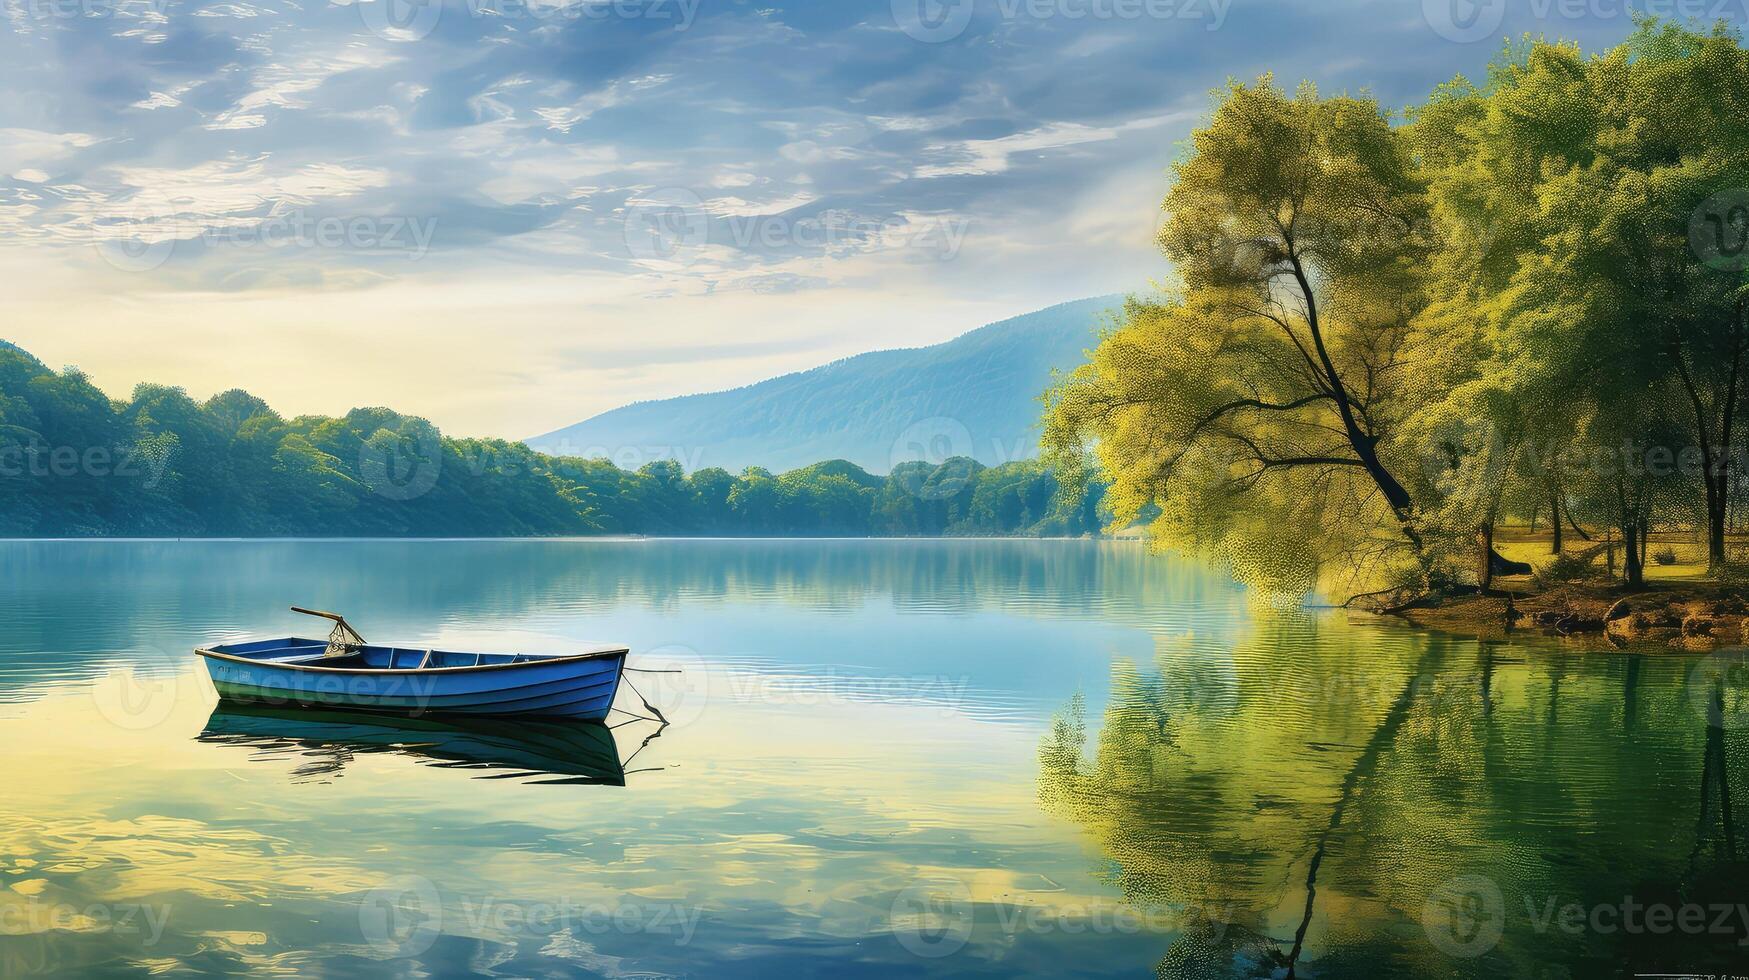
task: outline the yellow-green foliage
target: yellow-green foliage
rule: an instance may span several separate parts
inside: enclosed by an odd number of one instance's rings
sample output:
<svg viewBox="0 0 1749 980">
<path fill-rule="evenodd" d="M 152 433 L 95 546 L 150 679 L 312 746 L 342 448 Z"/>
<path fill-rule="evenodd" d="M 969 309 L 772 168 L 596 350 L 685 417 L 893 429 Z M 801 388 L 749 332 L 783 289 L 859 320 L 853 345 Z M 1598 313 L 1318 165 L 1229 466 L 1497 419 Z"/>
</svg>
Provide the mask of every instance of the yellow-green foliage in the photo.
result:
<svg viewBox="0 0 1749 980">
<path fill-rule="evenodd" d="M 1731 30 L 1698 31 L 1646 21 L 1623 46 L 1594 57 L 1571 45 L 1529 40 L 1507 46 L 1481 83 L 1454 79 L 1396 124 L 1371 98 L 1282 91 L 1270 78 L 1229 86 L 1175 168 L 1160 244 L 1175 276 L 1160 294 L 1131 302 L 1087 363 L 1049 394 L 1045 443 L 1059 460 L 1095 459 L 1117 523 L 1144 522 L 1157 545 L 1227 560 L 1244 580 L 1287 591 L 1314 579 L 1347 591 L 1475 571 L 1477 531 L 1557 499 L 1565 510 L 1628 530 L 1658 520 L 1720 531 L 1731 485 L 1727 452 L 1738 436 L 1749 287 L 1736 253 L 1705 255 L 1695 241 L 1710 227 L 1749 239 L 1749 53 Z M 1699 454 L 1697 466 L 1647 466 L 1648 451 Z"/>
<path fill-rule="evenodd" d="M 1177 171 L 1161 243 L 1181 282 L 1166 296 L 1131 302 L 1090 360 L 1053 390 L 1046 420 L 1046 444 L 1062 459 L 1090 448 L 1111 488 L 1108 499 L 1118 524 L 1146 520 L 1157 543 L 1227 561 L 1241 577 L 1269 592 L 1304 591 L 1326 567 L 1347 583 L 1396 574 L 1414 561 L 1402 518 L 1367 459 L 1416 399 L 1398 362 L 1417 303 L 1415 274 L 1426 244 L 1425 200 L 1403 141 L 1371 99 L 1322 98 L 1308 86 L 1289 96 L 1266 79 L 1230 88 Z M 1375 457 L 1385 481 L 1397 482 Z"/>
</svg>

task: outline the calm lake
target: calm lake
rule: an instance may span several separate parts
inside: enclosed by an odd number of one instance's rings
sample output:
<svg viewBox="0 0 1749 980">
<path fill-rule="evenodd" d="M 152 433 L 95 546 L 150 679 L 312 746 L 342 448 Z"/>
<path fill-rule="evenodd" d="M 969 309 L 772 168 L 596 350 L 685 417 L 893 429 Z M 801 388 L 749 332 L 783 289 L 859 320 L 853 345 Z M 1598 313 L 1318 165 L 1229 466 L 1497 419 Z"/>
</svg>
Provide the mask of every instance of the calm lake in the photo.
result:
<svg viewBox="0 0 1749 980">
<path fill-rule="evenodd" d="M 1565 651 L 1540 638 L 1495 645 L 1349 621 L 1339 612 L 1256 610 L 1222 577 L 1118 541 L 460 541 L 454 542 L 9 542 L 0 554 L 0 974 L 382 976 L 1285 976 L 1447 976 L 1591 977 L 1624 974 L 1749 974 L 1749 880 L 1737 854 L 1749 703 L 1737 655 L 1641 656 Z M 344 611 L 368 639 L 465 649 L 559 651 L 586 639 L 629 643 L 635 666 L 681 672 L 627 675 L 670 724 L 615 714 L 616 729 L 217 710 L 192 646 L 252 634 L 323 634 L 320 623 L 287 612 L 289 603 Z"/>
</svg>

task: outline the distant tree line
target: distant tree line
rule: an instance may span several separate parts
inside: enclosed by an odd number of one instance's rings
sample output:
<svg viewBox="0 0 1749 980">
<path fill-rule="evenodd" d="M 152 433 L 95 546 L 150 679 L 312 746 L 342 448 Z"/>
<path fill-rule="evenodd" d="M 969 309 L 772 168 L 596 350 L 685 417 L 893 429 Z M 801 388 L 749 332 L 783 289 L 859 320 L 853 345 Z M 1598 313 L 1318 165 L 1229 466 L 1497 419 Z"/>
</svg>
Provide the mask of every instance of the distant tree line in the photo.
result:
<svg viewBox="0 0 1749 980">
<path fill-rule="evenodd" d="M 1060 494 L 1055 471 L 1033 460 L 988 467 L 967 458 L 906 462 L 880 477 L 839 459 L 779 474 L 752 467 L 736 475 L 714 466 L 686 474 L 678 462 L 662 459 L 628 472 L 607 460 L 546 456 L 514 441 L 446 438 L 429 422 L 381 408 L 359 408 L 342 417 L 283 417 L 254 395 L 232 389 L 198 403 L 179 388 L 141 383 L 127 400 L 112 400 L 75 369 L 53 371 L 24 351 L 0 341 L 0 536 L 507 536 L 611 534 L 686 535 L 1082 535 L 1100 530 L 1099 491 Z"/>
<path fill-rule="evenodd" d="M 1627 42 L 1599 54 L 1536 39 L 1507 44 L 1481 80 L 1455 79 L 1399 114 L 1362 95 L 1323 96 L 1308 84 L 1288 93 L 1268 78 L 1228 87 L 1176 166 L 1160 242 L 1176 277 L 1163 296 L 1133 300 L 1086 364 L 1052 391 L 1045 443 L 1075 473 L 1095 458 L 1118 520 L 1147 520 L 1158 543 L 1226 559 L 1243 578 L 1297 592 L 1320 582 L 1337 591 L 1481 584 L 1510 567 L 1492 548 L 1499 523 L 1542 516 L 1560 553 L 1563 531 L 1612 540 L 1626 584 L 1640 583 L 1652 529 L 1692 532 L 1716 574 L 1728 565 L 1727 533 L 1741 517 L 1743 389 L 1749 308 L 1749 52 L 1727 24 L 1705 31 L 1643 19 Z"/>
</svg>

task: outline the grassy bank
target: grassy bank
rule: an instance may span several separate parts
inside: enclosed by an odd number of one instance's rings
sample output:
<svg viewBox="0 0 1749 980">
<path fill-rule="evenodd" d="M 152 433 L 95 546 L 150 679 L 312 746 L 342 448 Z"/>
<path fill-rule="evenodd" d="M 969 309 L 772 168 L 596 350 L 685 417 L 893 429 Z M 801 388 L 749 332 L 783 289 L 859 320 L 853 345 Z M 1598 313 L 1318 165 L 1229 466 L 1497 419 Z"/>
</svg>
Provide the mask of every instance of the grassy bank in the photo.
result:
<svg viewBox="0 0 1749 980">
<path fill-rule="evenodd" d="M 1708 576 L 1704 544 L 1687 533 L 1652 534 L 1648 554 L 1659 557 L 1646 564 L 1644 585 L 1630 589 L 1609 573 L 1607 553 L 1597 555 L 1588 576 L 1559 583 L 1542 574 L 1555 558 L 1547 529 L 1533 533 L 1521 527 L 1499 530 L 1494 541 L 1506 558 L 1530 563 L 1540 574 L 1496 578 L 1491 593 L 1448 596 L 1400 610 L 1395 614 L 1419 626 L 1483 638 L 1540 635 L 1559 638 L 1576 646 L 1654 652 L 1703 652 L 1744 644 L 1746 619 L 1749 615 L 1749 576 Z M 1599 533 L 1589 542 L 1568 533 L 1562 550 L 1570 557 L 1605 541 Z M 1749 552 L 1749 535 L 1731 538 L 1730 553 Z M 1615 573 L 1619 577 L 1621 554 L 1615 553 Z"/>
</svg>

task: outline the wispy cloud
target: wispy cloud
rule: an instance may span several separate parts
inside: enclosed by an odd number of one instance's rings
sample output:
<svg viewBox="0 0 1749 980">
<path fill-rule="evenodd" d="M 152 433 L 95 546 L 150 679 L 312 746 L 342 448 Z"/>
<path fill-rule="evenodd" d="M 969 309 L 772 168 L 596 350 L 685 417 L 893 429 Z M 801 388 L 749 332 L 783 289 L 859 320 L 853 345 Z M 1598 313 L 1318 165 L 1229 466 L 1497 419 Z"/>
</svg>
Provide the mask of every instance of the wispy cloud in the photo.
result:
<svg viewBox="0 0 1749 980">
<path fill-rule="evenodd" d="M 0 12 L 0 268 L 34 297 L 0 300 L 19 340 L 49 320 L 42 337 L 104 378 L 151 377 L 153 365 L 116 335 L 148 322 L 170 348 L 197 340 L 211 320 L 246 316 L 250 328 L 229 352 L 238 365 L 297 364 L 318 376 L 289 393 L 298 409 L 297 398 L 353 399 L 302 358 L 310 335 L 379 356 L 362 337 L 401 317 L 483 373 L 535 379 L 517 390 L 483 393 L 428 364 L 407 379 L 402 401 L 462 430 L 540 431 L 635 395 L 631 377 L 651 394 L 748 381 L 822 353 L 921 341 L 1069 297 L 1145 287 L 1162 270 L 1151 240 L 1167 169 L 1213 88 L 1266 71 L 1405 102 L 1458 72 L 1480 70 L 1493 45 L 1454 43 L 1396 0 L 1338 0 L 1315 7 L 1278 0 L 1233 3 L 1220 20 L 1059 18 L 1051 4 L 975 3 L 955 34 L 920 37 L 887 0 L 735 2 L 672 0 L 5 0 Z M 544 368 L 552 343 L 498 343 L 508 330 L 649 335 L 647 343 L 613 345 L 614 383 L 590 384 L 587 365 Z M 338 230 L 315 248 L 250 248 L 252 233 L 292 222 Z M 1631 28 L 1621 17 L 1548 24 L 1551 32 L 1605 44 Z M 430 234 L 419 249 L 382 248 L 397 227 Z M 664 352 L 686 347 L 721 355 L 680 365 Z M 709 339 L 727 329 L 762 333 L 757 344 Z M 387 346 L 375 374 L 399 371 Z M 223 381 L 261 387 L 261 379 L 232 372 Z"/>
</svg>

